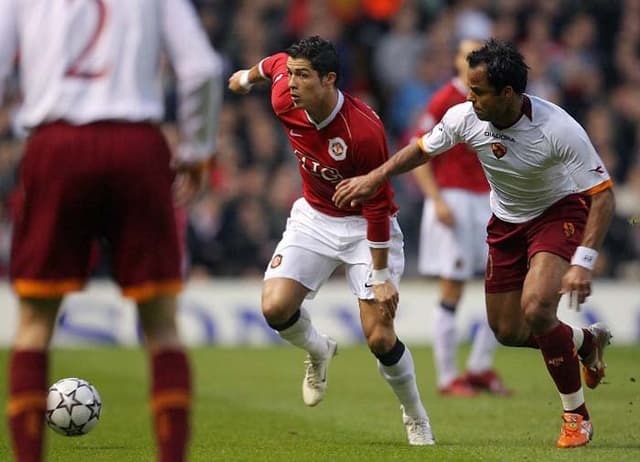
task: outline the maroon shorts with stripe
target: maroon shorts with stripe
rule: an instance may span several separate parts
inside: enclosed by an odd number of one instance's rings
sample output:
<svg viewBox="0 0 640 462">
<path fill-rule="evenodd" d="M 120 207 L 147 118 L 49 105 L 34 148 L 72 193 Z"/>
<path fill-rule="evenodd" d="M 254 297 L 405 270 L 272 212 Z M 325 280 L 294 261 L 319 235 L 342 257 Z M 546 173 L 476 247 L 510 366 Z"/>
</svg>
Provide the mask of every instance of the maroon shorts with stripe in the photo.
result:
<svg viewBox="0 0 640 462">
<path fill-rule="evenodd" d="M 111 250 L 112 274 L 125 294 L 137 300 L 144 300 L 157 295 L 177 293 L 181 283 L 181 265 L 172 195 L 173 172 L 170 167 L 170 151 L 163 135 L 155 125 L 143 123 L 101 122 L 80 126 L 57 122 L 37 128 L 28 141 L 22 164 L 16 211 L 10 267 L 11 280 L 19 296 L 52 297 L 82 288 L 89 274 L 92 247 L 97 239 L 106 239 Z"/>
<path fill-rule="evenodd" d="M 487 241 L 489 245 L 489 252 L 485 277 L 485 289 L 487 293 L 500 293 L 522 289 L 531 258 L 538 252 L 550 252 L 570 261 L 575 249 L 581 243 L 589 209 L 588 199 L 578 194 L 572 194 L 551 205 L 543 214 L 528 222 L 516 224 L 504 222 L 493 215 L 487 227 Z"/>
</svg>

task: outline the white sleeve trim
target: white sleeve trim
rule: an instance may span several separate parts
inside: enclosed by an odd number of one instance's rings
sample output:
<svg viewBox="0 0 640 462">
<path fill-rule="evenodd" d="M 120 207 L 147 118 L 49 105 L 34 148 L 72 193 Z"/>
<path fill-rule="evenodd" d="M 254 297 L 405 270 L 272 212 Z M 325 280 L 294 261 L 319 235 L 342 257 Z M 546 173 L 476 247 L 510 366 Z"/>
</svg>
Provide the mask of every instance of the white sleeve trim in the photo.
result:
<svg viewBox="0 0 640 462">
<path fill-rule="evenodd" d="M 268 58 L 263 58 L 258 64 L 258 69 L 260 74 L 263 79 L 270 80 L 265 74 L 263 68 L 263 62 Z"/>
<path fill-rule="evenodd" d="M 367 243 L 370 248 L 389 248 L 391 244 L 391 241 L 379 242 L 375 242 L 368 240 L 367 239 Z"/>
</svg>

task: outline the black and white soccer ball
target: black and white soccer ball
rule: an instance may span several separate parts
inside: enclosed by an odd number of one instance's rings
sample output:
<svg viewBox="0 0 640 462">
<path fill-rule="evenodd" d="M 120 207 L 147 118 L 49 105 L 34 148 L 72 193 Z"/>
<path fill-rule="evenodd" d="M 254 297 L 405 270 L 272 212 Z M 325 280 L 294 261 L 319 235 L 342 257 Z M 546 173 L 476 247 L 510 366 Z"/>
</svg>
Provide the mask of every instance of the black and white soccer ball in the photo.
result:
<svg viewBox="0 0 640 462">
<path fill-rule="evenodd" d="M 47 402 L 46 421 L 49 427 L 58 433 L 67 436 L 80 436 L 88 433 L 95 427 L 99 420 L 102 407 L 102 400 L 96 388 L 85 380 L 77 378 L 64 378 L 51 385 L 48 391 Z"/>
</svg>

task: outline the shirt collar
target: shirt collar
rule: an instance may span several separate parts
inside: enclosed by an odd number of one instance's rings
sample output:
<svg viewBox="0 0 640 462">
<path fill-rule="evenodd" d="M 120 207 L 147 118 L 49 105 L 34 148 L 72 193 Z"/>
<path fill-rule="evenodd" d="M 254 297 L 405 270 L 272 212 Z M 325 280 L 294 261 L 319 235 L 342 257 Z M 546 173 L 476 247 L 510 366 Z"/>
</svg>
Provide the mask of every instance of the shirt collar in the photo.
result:
<svg viewBox="0 0 640 462">
<path fill-rule="evenodd" d="M 344 97 L 341 91 L 337 90 L 338 94 L 338 98 L 336 106 L 334 108 L 327 118 L 320 122 L 321 123 L 316 123 L 311 117 L 305 109 L 305 113 L 309 122 L 315 126 L 317 130 L 321 130 L 333 121 L 342 108 L 344 101 Z"/>
</svg>

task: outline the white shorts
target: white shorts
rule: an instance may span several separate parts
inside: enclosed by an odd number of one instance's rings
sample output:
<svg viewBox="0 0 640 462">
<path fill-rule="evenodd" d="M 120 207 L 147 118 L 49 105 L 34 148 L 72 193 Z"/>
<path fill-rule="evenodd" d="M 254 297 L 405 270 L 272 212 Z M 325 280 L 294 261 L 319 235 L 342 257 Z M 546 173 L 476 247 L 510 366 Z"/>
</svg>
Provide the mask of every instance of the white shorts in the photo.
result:
<svg viewBox="0 0 640 462">
<path fill-rule="evenodd" d="M 459 189 L 444 189 L 440 192 L 443 198 L 450 207 L 454 216 L 455 223 L 453 227 L 446 226 L 437 219 L 433 201 L 426 199 L 424 203 L 421 223 L 418 264 L 418 270 L 420 274 L 434 276 L 461 281 L 469 279 L 475 274 L 485 272 L 488 248 L 486 241 L 486 227 L 491 215 L 489 193 L 475 193 Z"/>
<path fill-rule="evenodd" d="M 367 239 L 367 220 L 361 216 L 333 217 L 322 213 L 312 208 L 303 197 L 294 203 L 282 237 L 265 272 L 264 279 L 285 278 L 296 280 L 311 291 L 306 298 L 313 298 L 319 289 L 339 265 L 345 264 L 346 278 L 353 294 L 359 299 L 373 299 L 374 295 L 368 283 L 371 269 L 371 254 Z M 388 258 L 388 266 L 392 281 L 397 288 L 404 269 L 403 236 L 396 218 L 390 216 L 390 244 Z"/>
</svg>

